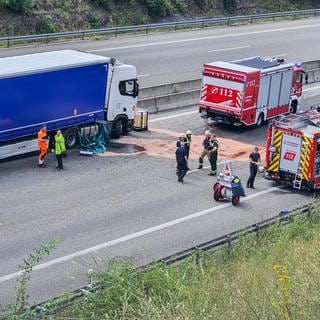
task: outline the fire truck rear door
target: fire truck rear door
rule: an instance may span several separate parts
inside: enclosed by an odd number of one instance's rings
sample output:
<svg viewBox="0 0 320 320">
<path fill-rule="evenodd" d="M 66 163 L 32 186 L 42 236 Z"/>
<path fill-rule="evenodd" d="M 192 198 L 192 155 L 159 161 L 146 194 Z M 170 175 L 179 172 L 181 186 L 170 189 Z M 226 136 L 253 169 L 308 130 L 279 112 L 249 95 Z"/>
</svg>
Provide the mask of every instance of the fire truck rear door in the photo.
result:
<svg viewBox="0 0 320 320">
<path fill-rule="evenodd" d="M 279 170 L 284 171 L 296 174 L 298 169 L 299 162 L 301 154 L 301 137 L 293 136 L 284 133 L 282 137 L 282 141 L 280 157 L 280 163 Z"/>
</svg>

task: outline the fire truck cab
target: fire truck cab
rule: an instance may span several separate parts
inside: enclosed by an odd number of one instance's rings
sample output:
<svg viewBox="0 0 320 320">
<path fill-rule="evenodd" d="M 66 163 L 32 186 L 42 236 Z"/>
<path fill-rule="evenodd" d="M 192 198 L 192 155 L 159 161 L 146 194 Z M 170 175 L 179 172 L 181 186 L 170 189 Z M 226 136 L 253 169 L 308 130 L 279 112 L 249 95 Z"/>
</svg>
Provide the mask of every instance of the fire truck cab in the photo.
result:
<svg viewBox="0 0 320 320">
<path fill-rule="evenodd" d="M 263 125 L 265 121 L 287 113 L 293 113 L 297 112 L 302 94 L 302 70 L 301 65 L 292 63 L 284 63 L 284 59 L 274 58 L 267 58 L 258 56 L 245 59 L 229 62 L 220 61 L 204 64 L 202 83 L 199 106 L 199 112 L 203 118 L 209 118 L 218 123 L 224 123 L 234 125 L 259 126 Z"/>
<path fill-rule="evenodd" d="M 280 117 L 278 120 L 273 120 L 268 129 L 266 147 L 266 177 L 280 183 L 286 183 L 292 185 L 293 188 L 298 189 L 304 188 L 311 189 L 320 189 L 320 107 L 317 108 L 313 108 L 304 112 Z"/>
</svg>

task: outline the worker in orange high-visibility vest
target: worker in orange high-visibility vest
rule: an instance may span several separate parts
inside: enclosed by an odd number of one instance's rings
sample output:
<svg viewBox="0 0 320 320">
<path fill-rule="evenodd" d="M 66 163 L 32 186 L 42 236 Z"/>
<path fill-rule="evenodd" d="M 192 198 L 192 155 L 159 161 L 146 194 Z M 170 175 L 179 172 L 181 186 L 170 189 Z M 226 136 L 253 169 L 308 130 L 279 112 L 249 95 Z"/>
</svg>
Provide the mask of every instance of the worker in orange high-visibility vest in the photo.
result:
<svg viewBox="0 0 320 320">
<path fill-rule="evenodd" d="M 44 123 L 38 133 L 38 144 L 39 150 L 38 163 L 39 167 L 46 167 L 45 162 L 44 164 L 44 159 L 47 153 L 48 145 L 48 137 L 45 124 Z"/>
</svg>

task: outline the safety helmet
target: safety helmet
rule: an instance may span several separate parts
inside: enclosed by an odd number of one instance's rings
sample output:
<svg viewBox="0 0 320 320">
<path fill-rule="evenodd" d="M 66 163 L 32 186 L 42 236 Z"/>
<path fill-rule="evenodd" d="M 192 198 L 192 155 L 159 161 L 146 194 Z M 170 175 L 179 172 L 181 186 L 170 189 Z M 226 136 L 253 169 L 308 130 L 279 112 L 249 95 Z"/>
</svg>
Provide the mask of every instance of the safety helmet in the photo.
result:
<svg viewBox="0 0 320 320">
<path fill-rule="evenodd" d="M 265 169 L 261 164 L 258 168 L 258 170 L 261 174 L 262 173 L 266 170 Z"/>
<path fill-rule="evenodd" d="M 209 130 L 206 130 L 205 133 L 206 136 L 210 136 L 211 134 Z"/>
<path fill-rule="evenodd" d="M 191 130 L 187 130 L 186 133 L 188 135 L 192 135 L 192 134 Z"/>
<path fill-rule="evenodd" d="M 185 138 L 185 133 L 180 133 L 179 138 Z"/>
</svg>

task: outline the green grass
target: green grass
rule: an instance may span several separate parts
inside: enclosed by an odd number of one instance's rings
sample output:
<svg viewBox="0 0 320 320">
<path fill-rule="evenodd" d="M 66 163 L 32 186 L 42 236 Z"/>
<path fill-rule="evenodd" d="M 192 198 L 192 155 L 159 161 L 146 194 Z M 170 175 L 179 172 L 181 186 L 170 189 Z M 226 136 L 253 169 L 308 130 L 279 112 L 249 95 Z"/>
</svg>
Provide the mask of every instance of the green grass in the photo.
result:
<svg viewBox="0 0 320 320">
<path fill-rule="evenodd" d="M 123 262 L 113 261 L 108 271 L 99 275 L 99 280 L 104 283 L 105 289 L 88 295 L 78 300 L 70 307 L 52 319 L 148 319 L 152 320 L 193 319 L 245 320 L 256 319 L 276 320 L 283 319 L 319 319 L 320 305 L 320 217 L 319 210 L 315 210 L 310 217 L 298 219 L 287 227 L 276 226 L 261 233 L 258 246 L 255 236 L 241 238 L 232 248 L 231 252 L 224 250 L 209 254 L 205 254 L 197 265 L 192 257 L 175 266 L 156 265 L 147 272 L 139 273 L 134 272 L 134 267 Z"/>
</svg>

